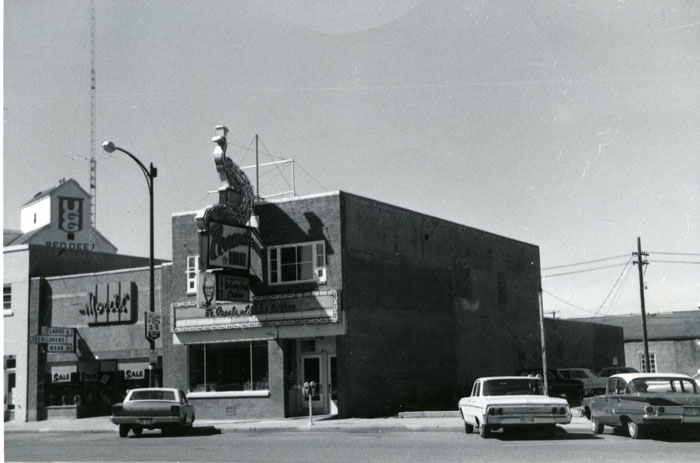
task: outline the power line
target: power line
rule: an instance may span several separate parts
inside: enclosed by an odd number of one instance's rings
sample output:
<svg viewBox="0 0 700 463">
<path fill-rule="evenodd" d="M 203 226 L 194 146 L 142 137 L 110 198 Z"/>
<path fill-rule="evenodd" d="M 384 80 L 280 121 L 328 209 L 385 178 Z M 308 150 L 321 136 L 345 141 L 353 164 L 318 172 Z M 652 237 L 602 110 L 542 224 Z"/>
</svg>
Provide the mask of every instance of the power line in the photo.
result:
<svg viewBox="0 0 700 463">
<path fill-rule="evenodd" d="M 612 265 L 595 267 L 588 269 L 569 272 L 559 273 L 547 275 L 543 275 L 542 278 L 543 279 L 551 278 L 561 276 L 576 274 L 584 273 L 599 270 L 619 267 L 620 263 Z"/>
<path fill-rule="evenodd" d="M 600 262 L 617 259 L 624 257 L 628 257 L 629 254 L 624 254 L 622 255 L 609 257 L 593 260 L 576 263 L 569 264 L 543 268 L 540 270 L 548 270 L 568 267 L 581 265 Z"/>
<path fill-rule="evenodd" d="M 569 302 L 555 295 L 548 291 L 543 289 L 542 291 L 555 299 L 559 300 L 559 301 L 576 309 L 592 314 L 594 313 L 593 311 L 586 309 L 583 308 Z"/>
<path fill-rule="evenodd" d="M 617 286 L 618 283 L 622 277 L 626 272 L 633 258 L 634 257 L 630 257 L 619 276 L 618 277 L 610 291 L 604 300 L 601 304 L 601 305 L 594 315 L 593 318 L 595 318 L 604 305 Z"/>
<path fill-rule="evenodd" d="M 681 261 L 663 260 L 651 260 L 648 262 L 655 263 L 672 263 L 691 264 L 700 264 L 700 261 Z"/>
<path fill-rule="evenodd" d="M 648 251 L 649 254 L 659 254 L 670 255 L 689 256 L 700 256 L 700 253 L 688 253 L 668 252 Z"/>
</svg>

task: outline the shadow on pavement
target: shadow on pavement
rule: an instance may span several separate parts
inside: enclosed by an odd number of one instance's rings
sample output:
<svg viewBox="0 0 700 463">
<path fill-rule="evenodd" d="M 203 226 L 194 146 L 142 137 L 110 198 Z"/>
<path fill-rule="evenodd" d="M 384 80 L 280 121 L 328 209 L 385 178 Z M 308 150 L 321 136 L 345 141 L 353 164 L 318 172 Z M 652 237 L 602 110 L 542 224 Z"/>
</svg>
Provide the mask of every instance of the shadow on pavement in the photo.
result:
<svg viewBox="0 0 700 463">
<path fill-rule="evenodd" d="M 505 441 L 532 440 L 540 441 L 559 440 L 596 440 L 602 438 L 589 432 L 569 432 L 558 427 L 553 434 L 548 434 L 536 431 L 520 430 L 510 430 L 505 432 L 493 433 L 491 437 Z"/>
<path fill-rule="evenodd" d="M 156 430 L 144 430 L 142 434 L 137 436 L 130 433 L 129 438 L 137 439 L 160 438 L 196 437 L 199 436 L 208 436 L 222 434 L 221 430 L 213 426 L 204 426 L 198 427 L 194 426 L 190 431 L 180 434 L 173 434 Z"/>
</svg>

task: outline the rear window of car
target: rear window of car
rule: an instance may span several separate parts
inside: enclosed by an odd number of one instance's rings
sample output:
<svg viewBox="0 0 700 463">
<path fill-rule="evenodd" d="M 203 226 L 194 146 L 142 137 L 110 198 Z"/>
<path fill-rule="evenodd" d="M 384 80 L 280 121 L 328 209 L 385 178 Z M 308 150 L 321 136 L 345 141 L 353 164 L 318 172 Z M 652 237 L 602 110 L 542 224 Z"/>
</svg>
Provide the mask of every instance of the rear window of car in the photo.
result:
<svg viewBox="0 0 700 463">
<path fill-rule="evenodd" d="M 145 390 L 141 391 L 134 391 L 129 399 L 132 401 L 175 401 L 175 394 L 173 391 L 153 390 Z"/>
<path fill-rule="evenodd" d="M 542 381 L 538 379 L 509 379 L 507 380 L 493 380 L 484 382 L 482 395 L 487 396 L 512 395 L 544 395 Z"/>
<path fill-rule="evenodd" d="M 629 385 L 630 392 L 645 393 L 683 393 L 700 394 L 700 392 L 692 380 L 687 379 L 669 378 L 660 378 L 639 378 L 631 381 Z"/>
</svg>

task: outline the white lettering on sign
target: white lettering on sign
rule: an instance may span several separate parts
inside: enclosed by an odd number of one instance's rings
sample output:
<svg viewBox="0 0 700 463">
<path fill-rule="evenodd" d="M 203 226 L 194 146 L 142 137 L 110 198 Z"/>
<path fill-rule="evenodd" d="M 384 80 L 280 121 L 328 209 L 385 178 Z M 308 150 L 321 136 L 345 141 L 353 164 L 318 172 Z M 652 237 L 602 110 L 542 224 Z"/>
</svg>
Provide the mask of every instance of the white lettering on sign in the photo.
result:
<svg viewBox="0 0 700 463">
<path fill-rule="evenodd" d="M 203 250 L 208 258 L 207 268 L 227 268 L 247 270 L 248 266 L 250 247 L 250 230 L 246 228 L 212 223 L 209 230 L 208 248 Z"/>
<path fill-rule="evenodd" d="M 59 197 L 59 229 L 60 229 L 68 233 L 75 233 L 82 230 L 83 204 L 83 199 L 79 198 L 63 197 Z"/>
<path fill-rule="evenodd" d="M 63 241 L 46 241 L 46 247 L 52 247 L 64 249 L 79 250 L 86 251 L 90 251 L 94 249 L 94 245 L 92 246 L 88 243 L 65 242 Z"/>
</svg>

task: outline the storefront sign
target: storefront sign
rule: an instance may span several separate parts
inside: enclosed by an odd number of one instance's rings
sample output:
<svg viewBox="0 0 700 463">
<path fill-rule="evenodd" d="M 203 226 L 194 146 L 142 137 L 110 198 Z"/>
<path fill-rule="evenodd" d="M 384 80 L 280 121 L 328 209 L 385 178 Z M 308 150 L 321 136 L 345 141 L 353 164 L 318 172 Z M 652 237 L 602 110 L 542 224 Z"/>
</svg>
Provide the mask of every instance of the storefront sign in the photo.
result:
<svg viewBox="0 0 700 463">
<path fill-rule="evenodd" d="M 241 278 L 223 274 L 219 274 L 217 279 L 216 296 L 216 301 L 247 301 L 250 299 L 249 280 L 246 278 Z"/>
<path fill-rule="evenodd" d="M 142 380 L 146 378 L 146 372 L 148 369 L 148 364 L 136 362 L 130 363 L 119 363 L 119 370 L 123 371 L 125 380 L 130 381 Z"/>
<path fill-rule="evenodd" d="M 145 312 L 146 328 L 146 338 L 150 340 L 154 341 L 160 337 L 161 331 L 161 314 L 153 312 Z"/>
<path fill-rule="evenodd" d="M 80 382 L 97 382 L 98 379 L 99 363 L 98 361 L 80 361 L 78 364 L 78 374 Z"/>
<path fill-rule="evenodd" d="M 47 351 L 50 352 L 74 352 L 74 345 L 72 344 L 47 344 Z"/>
<path fill-rule="evenodd" d="M 200 244 L 200 255 L 202 259 L 203 270 L 222 268 L 247 271 L 249 266 L 249 260 L 251 236 L 250 228 L 228 225 L 217 223 L 210 223 L 208 232 L 201 235 Z"/>
<path fill-rule="evenodd" d="M 201 272 L 198 279 L 199 285 L 197 293 L 197 306 L 205 310 L 215 308 L 222 303 L 241 302 L 248 302 L 250 298 L 249 282 L 247 278 L 233 276 L 220 273 Z"/>
<path fill-rule="evenodd" d="M 51 327 L 44 327 L 41 328 L 41 332 L 46 334 L 39 335 L 35 337 L 35 342 L 38 344 L 45 344 L 47 352 L 75 352 L 75 328 Z"/>
<path fill-rule="evenodd" d="M 223 329 L 269 326 L 323 323 L 334 323 L 339 320 L 338 311 L 338 295 L 336 290 L 307 293 L 256 297 L 252 302 L 236 302 L 224 303 L 219 301 L 215 304 L 206 308 L 190 305 L 174 305 L 173 309 L 174 321 L 174 331 L 189 331 Z"/>
<path fill-rule="evenodd" d="M 65 383 L 71 381 L 71 375 L 76 372 L 76 365 L 62 365 L 60 366 L 51 366 L 51 370 L 50 374 L 52 383 Z"/>
<path fill-rule="evenodd" d="M 95 291 L 88 293 L 84 308 L 78 311 L 87 318 L 90 325 L 115 324 L 135 323 L 135 312 L 132 307 L 134 283 L 130 281 L 106 283 L 95 285 Z"/>
</svg>

